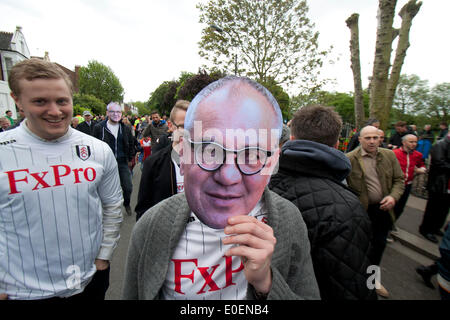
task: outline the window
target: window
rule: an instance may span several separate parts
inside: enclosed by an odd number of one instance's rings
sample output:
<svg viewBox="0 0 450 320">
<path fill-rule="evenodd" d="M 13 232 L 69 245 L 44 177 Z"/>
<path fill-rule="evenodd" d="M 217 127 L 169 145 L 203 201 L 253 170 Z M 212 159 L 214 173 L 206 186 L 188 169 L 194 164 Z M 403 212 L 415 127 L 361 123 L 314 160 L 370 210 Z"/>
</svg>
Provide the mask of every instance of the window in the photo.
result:
<svg viewBox="0 0 450 320">
<path fill-rule="evenodd" d="M 5 62 L 6 68 L 7 78 L 9 78 L 9 75 L 11 68 L 12 70 L 13 64 L 12 58 L 5 57 Z"/>
</svg>

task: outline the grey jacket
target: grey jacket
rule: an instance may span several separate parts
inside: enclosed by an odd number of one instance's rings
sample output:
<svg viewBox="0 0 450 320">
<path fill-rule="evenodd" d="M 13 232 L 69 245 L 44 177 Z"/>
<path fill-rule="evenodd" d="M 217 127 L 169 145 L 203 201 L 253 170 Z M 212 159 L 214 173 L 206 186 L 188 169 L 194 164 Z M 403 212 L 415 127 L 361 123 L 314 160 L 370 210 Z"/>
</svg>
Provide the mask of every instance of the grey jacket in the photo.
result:
<svg viewBox="0 0 450 320">
<path fill-rule="evenodd" d="M 135 225 L 133 231 L 129 246 L 127 259 L 122 298 L 138 300 L 159 299 L 159 294 L 165 280 L 170 260 L 184 230 L 191 212 L 184 193 L 172 196 L 149 209 Z M 295 205 L 266 188 L 263 195 L 268 212 L 268 224 L 272 227 L 277 241 L 272 258 L 272 287 L 266 299 L 281 299 L 285 300 L 304 299 L 320 299 L 318 287 L 314 273 L 310 253 L 310 246 L 306 226 L 299 211 Z M 256 299 L 251 284 L 247 291 L 247 299 Z"/>
</svg>

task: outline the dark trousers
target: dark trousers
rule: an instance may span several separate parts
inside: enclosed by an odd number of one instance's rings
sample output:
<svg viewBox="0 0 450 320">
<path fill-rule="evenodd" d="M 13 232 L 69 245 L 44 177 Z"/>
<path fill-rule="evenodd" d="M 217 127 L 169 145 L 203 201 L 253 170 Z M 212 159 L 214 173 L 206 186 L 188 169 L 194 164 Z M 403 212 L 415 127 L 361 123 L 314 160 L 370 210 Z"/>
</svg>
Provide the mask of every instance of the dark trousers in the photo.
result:
<svg viewBox="0 0 450 320">
<path fill-rule="evenodd" d="M 409 185 L 405 185 L 405 189 L 403 194 L 397 203 L 395 204 L 394 211 L 395 217 L 397 221 L 403 212 L 410 194 L 412 186 L 412 184 L 407 184 Z"/>
<path fill-rule="evenodd" d="M 444 225 L 449 211 L 450 203 L 450 194 L 445 194 L 439 193 L 429 192 L 428 199 L 424 214 L 422 223 L 419 228 L 420 232 L 425 234 L 430 233 L 435 233 L 441 229 Z"/>
<path fill-rule="evenodd" d="M 372 229 L 372 245 L 368 255 L 368 257 L 372 265 L 380 265 L 383 253 L 386 246 L 386 239 L 390 230 L 392 226 L 392 219 L 390 213 L 386 211 L 380 209 L 379 204 L 375 204 L 373 205 L 369 205 L 367 212 L 371 221 Z"/>
<path fill-rule="evenodd" d="M 132 184 L 132 175 L 126 159 L 119 159 L 118 162 L 118 167 L 120 179 L 121 186 L 123 194 L 124 201 L 123 205 L 125 206 L 129 206 L 130 204 L 131 195 L 133 187 Z"/>
<path fill-rule="evenodd" d="M 54 301 L 86 301 L 93 300 L 97 301 L 101 300 L 105 300 L 105 296 L 106 292 L 109 287 L 109 282 L 110 266 L 107 269 L 99 271 L 99 270 L 95 273 L 92 279 L 89 284 L 85 287 L 84 291 L 80 293 L 67 298 L 56 297 L 44 300 L 43 301 L 53 302 Z"/>
</svg>

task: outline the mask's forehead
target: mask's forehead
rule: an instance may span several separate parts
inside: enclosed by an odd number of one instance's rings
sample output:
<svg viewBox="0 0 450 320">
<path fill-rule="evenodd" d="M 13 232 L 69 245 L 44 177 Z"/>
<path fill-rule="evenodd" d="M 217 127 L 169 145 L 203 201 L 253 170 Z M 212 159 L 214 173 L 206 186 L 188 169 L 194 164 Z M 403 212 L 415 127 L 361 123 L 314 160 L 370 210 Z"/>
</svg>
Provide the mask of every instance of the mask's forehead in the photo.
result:
<svg viewBox="0 0 450 320">
<path fill-rule="evenodd" d="M 239 92 L 226 87 L 220 89 L 214 92 L 200 103 L 194 119 L 194 127 L 191 133 L 196 141 L 214 141 L 231 149 L 238 149 L 247 146 L 258 146 L 266 149 L 277 142 L 272 142 L 278 138 L 278 131 L 274 130 L 275 118 L 275 113 L 272 107 L 264 96 L 249 86 L 247 86 Z"/>
</svg>

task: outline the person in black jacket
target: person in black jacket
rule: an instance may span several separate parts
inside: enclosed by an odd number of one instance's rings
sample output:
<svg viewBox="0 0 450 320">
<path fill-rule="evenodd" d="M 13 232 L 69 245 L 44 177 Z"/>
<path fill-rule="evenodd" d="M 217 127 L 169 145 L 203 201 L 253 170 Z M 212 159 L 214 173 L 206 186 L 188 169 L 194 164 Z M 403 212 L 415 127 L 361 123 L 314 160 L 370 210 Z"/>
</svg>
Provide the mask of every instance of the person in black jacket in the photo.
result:
<svg viewBox="0 0 450 320">
<path fill-rule="evenodd" d="M 182 175 L 180 174 L 178 153 L 184 125 L 184 120 L 190 102 L 183 100 L 178 100 L 172 109 L 170 114 L 169 129 L 171 133 L 170 139 L 166 139 L 172 142 L 155 153 L 152 149 L 152 155 L 147 158 L 144 162 L 143 170 L 141 178 L 138 196 L 138 201 L 135 208 L 137 220 L 150 208 L 161 201 L 177 193 L 184 192 L 184 180 Z"/>
<path fill-rule="evenodd" d="M 427 186 L 428 192 L 428 199 L 422 222 L 419 228 L 419 232 L 428 240 L 435 243 L 438 243 L 438 239 L 434 235 L 443 235 L 441 229 L 445 223 L 449 211 L 450 205 L 450 132 L 445 137 L 434 144 L 430 151 L 431 160 Z"/>
<path fill-rule="evenodd" d="M 269 186 L 271 190 L 294 203 L 299 209 L 308 228 L 312 260 L 322 299 L 327 300 L 356 299 L 376 299 L 375 291 L 367 288 L 369 262 L 368 255 L 370 245 L 371 229 L 370 221 L 357 196 L 342 183 L 351 170 L 351 164 L 344 154 L 336 149 L 342 125 L 342 121 L 339 115 L 329 107 L 315 105 L 302 108 L 295 113 L 291 126 L 291 140 L 283 144 L 278 173 L 272 177 Z"/>
<path fill-rule="evenodd" d="M 443 121 L 442 121 L 439 126 L 441 130 L 440 131 L 438 136 L 437 139 L 438 140 L 444 139 L 447 135 L 448 131 L 448 126 L 447 122 Z"/>
<path fill-rule="evenodd" d="M 402 121 L 397 121 L 394 126 L 396 132 L 390 137 L 388 147 L 390 149 L 394 149 L 402 147 L 402 137 L 408 134 L 413 134 L 415 135 L 412 130 L 408 127 L 406 122 Z"/>
<path fill-rule="evenodd" d="M 123 204 L 128 215 L 132 214 L 130 206 L 130 202 L 132 190 L 132 178 L 131 169 L 133 164 L 132 161 L 135 155 L 135 141 L 130 128 L 121 122 L 121 118 L 122 114 L 121 107 L 118 103 L 112 102 L 107 106 L 108 118 L 98 123 L 94 126 L 93 136 L 107 143 L 111 148 L 114 154 L 118 164 L 121 185 L 123 194 L 124 202 Z"/>
<path fill-rule="evenodd" d="M 359 146 L 359 139 L 360 131 L 356 133 L 355 133 L 350 140 L 346 150 L 347 153 L 350 152 L 355 149 Z M 374 118 L 371 118 L 367 120 L 364 126 L 366 126 L 370 125 L 375 127 L 378 128 L 380 127 L 380 121 Z"/>
<path fill-rule="evenodd" d="M 76 129 L 86 134 L 93 136 L 94 127 L 96 123 L 93 119 L 93 117 L 90 111 L 86 110 L 83 113 L 84 121 L 76 127 Z"/>
</svg>

